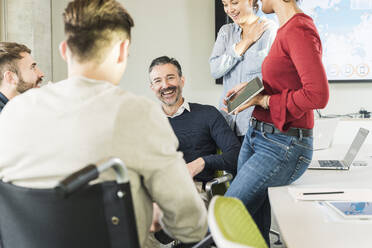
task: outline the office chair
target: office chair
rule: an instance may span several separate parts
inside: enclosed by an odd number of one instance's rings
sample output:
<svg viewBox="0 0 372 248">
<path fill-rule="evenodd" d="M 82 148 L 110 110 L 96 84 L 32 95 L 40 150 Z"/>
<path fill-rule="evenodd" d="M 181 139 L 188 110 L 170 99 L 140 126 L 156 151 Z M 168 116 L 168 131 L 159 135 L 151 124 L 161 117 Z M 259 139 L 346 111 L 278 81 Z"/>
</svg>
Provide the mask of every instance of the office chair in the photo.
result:
<svg viewBox="0 0 372 248">
<path fill-rule="evenodd" d="M 218 195 L 224 195 L 224 194 L 229 186 L 229 184 L 233 178 L 232 174 L 228 173 L 224 171 L 218 171 L 218 173 L 223 173 L 217 177 L 213 179 L 206 184 L 205 190 L 207 193 L 209 199 L 212 199 L 213 196 Z M 276 245 L 282 245 L 283 243 L 281 242 L 280 233 L 274 229 L 270 229 L 270 234 L 274 236 L 275 236 L 276 240 L 274 243 Z"/>
<path fill-rule="evenodd" d="M 218 248 L 267 248 L 267 245 L 254 221 L 243 204 L 239 199 L 219 196 L 213 197 L 208 210 L 208 222 L 210 231 L 215 242 Z"/>
<path fill-rule="evenodd" d="M 206 184 L 205 190 L 207 193 L 209 199 L 212 199 L 213 196 L 218 195 L 224 195 L 224 194 L 229 186 L 229 184 L 233 178 L 232 174 L 228 173 L 224 171 L 219 171 L 216 173 L 220 174 L 215 178 L 210 181 Z M 274 229 L 270 229 L 270 234 L 274 236 L 275 236 L 276 240 L 274 243 L 276 245 L 282 245 L 283 243 L 281 242 L 280 233 Z"/>
<path fill-rule="evenodd" d="M 206 183 L 205 191 L 209 200 L 215 195 L 224 195 L 228 187 L 230 182 L 233 178 L 232 174 L 225 171 L 216 171 L 216 177 Z M 165 245 L 168 244 L 171 248 L 186 247 L 199 248 L 209 247 L 214 242 L 210 235 L 208 236 L 196 245 L 194 244 L 185 244 L 168 236 L 163 230 L 161 230 L 154 234 L 155 238 L 161 243 Z"/>
<path fill-rule="evenodd" d="M 207 193 L 209 200 L 210 198 L 211 200 L 214 195 L 224 195 L 227 190 L 232 179 L 233 179 L 233 175 L 224 171 L 217 171 L 216 174 L 216 178 L 213 179 L 206 184 L 205 190 Z M 282 245 L 283 243 L 281 242 L 280 233 L 274 229 L 270 229 L 269 233 L 274 236 L 276 237 L 276 241 L 273 243 L 276 245 Z M 221 150 L 217 150 L 217 154 L 222 154 Z"/>
<path fill-rule="evenodd" d="M 205 185 L 205 191 L 207 195 L 209 202 L 214 195 L 224 195 L 226 191 L 229 186 L 229 184 L 233 178 L 232 174 L 225 171 L 220 170 L 215 172 L 215 176 L 212 180 L 208 181 Z M 210 245 L 213 241 L 210 235 L 208 236 L 196 245 L 184 244 L 177 240 L 175 240 L 167 235 L 163 230 L 161 230 L 154 234 L 155 238 L 161 243 L 165 245 L 167 244 L 172 248 L 185 247 L 202 248 L 206 247 L 210 247 Z M 219 149 L 217 149 L 216 154 L 222 154 L 222 151 Z"/>
<path fill-rule="evenodd" d="M 55 188 L 39 189 L 21 187 L 0 181 L 0 248 L 79 248 L 83 247 L 96 248 L 139 248 L 139 243 L 127 170 L 123 162 L 117 158 L 113 158 L 95 164 L 91 164 L 72 174 L 62 181 Z M 114 169 L 117 175 L 117 180 L 91 185 L 88 183 L 97 178 L 101 172 L 110 168 Z"/>
<path fill-rule="evenodd" d="M 219 196 L 214 196 L 211 201 L 208 210 L 208 222 L 210 233 L 200 242 L 196 244 L 179 244 L 173 247 L 178 248 L 208 248 L 217 246 L 217 248 L 268 248 L 268 247 L 257 226 L 244 205 L 239 199 L 235 198 Z"/>
</svg>

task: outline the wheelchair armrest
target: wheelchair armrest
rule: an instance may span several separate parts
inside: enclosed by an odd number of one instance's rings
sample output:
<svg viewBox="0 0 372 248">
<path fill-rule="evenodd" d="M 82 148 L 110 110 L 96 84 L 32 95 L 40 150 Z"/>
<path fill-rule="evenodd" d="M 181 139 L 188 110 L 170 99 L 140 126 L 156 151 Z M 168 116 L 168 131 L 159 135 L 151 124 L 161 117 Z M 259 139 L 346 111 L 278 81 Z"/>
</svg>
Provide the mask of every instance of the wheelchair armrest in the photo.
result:
<svg viewBox="0 0 372 248">
<path fill-rule="evenodd" d="M 165 245 L 170 243 L 174 241 L 175 240 L 171 237 L 166 233 L 165 233 L 163 229 L 162 229 L 159 231 L 154 233 L 154 236 L 157 240 L 158 241 L 162 244 Z"/>
<path fill-rule="evenodd" d="M 200 242 L 196 243 L 187 243 L 189 244 L 184 243 L 180 243 L 172 247 L 173 248 L 210 248 L 213 243 L 214 245 L 214 241 L 212 236 L 209 232 L 206 237 L 201 240 Z"/>
<path fill-rule="evenodd" d="M 212 235 L 208 232 L 206 236 L 200 241 L 197 243 L 184 243 L 177 241 L 170 237 L 162 230 L 158 231 L 159 232 L 154 233 L 155 238 L 161 243 L 165 245 L 168 244 L 170 244 L 173 240 L 175 244 L 170 246 L 173 248 L 210 248 L 211 246 L 214 242 Z"/>
<path fill-rule="evenodd" d="M 213 197 L 212 188 L 215 185 L 230 182 L 233 178 L 232 174 L 231 173 L 227 173 L 219 177 L 215 178 L 210 181 L 206 183 L 205 190 L 208 196 L 208 197 L 212 198 Z"/>
</svg>

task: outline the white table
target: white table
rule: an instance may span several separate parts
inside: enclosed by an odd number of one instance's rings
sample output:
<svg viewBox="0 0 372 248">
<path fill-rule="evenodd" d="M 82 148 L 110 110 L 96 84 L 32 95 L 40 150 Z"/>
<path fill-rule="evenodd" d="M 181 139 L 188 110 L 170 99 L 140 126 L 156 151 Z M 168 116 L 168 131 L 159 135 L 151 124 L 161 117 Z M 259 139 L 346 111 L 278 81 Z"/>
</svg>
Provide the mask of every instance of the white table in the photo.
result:
<svg viewBox="0 0 372 248">
<path fill-rule="evenodd" d="M 273 213 L 278 223 L 282 237 L 288 248 L 317 248 L 321 247 L 330 248 L 372 248 L 372 221 L 363 222 L 359 221 L 336 222 L 326 218 L 325 214 L 318 202 L 310 201 L 297 201 L 289 194 L 288 186 L 269 188 L 269 196 Z M 368 161 L 368 166 L 362 167 L 353 167 L 348 171 L 309 170 L 297 181 L 289 187 L 320 188 L 340 187 L 349 188 L 372 188 L 372 147 L 370 144 L 365 144 L 358 155 L 356 160 L 364 160 Z M 348 149 L 348 145 L 334 145 L 331 149 L 320 151 L 314 153 L 314 158 L 333 159 L 342 159 Z"/>
</svg>

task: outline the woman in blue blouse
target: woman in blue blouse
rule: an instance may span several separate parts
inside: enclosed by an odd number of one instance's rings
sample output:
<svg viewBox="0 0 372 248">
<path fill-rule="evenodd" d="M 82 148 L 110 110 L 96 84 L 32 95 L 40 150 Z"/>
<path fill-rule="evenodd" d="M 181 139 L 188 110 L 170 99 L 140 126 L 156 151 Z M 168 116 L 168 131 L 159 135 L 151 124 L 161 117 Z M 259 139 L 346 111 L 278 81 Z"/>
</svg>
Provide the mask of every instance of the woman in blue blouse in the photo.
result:
<svg viewBox="0 0 372 248">
<path fill-rule="evenodd" d="M 226 14 L 232 19 L 234 23 L 224 25 L 220 29 L 209 61 L 212 75 L 215 79 L 223 77 L 223 92 L 220 101 L 220 108 L 224 107 L 223 103 L 223 99 L 228 91 L 242 82 L 247 82 L 258 76 L 261 78 L 261 64 L 268 53 L 275 37 L 277 26 L 273 21 L 259 18 L 256 14 L 258 7 L 257 0 L 222 0 Z M 241 142 L 248 129 L 250 118 L 253 110 L 253 106 L 235 115 L 228 115 L 222 111 L 228 123 L 235 131 Z"/>
</svg>

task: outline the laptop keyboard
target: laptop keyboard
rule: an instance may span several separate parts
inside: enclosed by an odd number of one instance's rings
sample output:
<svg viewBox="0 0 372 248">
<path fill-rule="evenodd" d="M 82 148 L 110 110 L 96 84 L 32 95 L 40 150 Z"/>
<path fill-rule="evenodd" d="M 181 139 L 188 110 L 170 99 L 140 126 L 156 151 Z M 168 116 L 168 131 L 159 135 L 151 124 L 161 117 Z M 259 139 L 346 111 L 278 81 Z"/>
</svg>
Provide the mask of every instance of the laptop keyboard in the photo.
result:
<svg viewBox="0 0 372 248">
<path fill-rule="evenodd" d="M 320 167 L 343 167 L 342 163 L 338 160 L 319 160 Z"/>
</svg>

